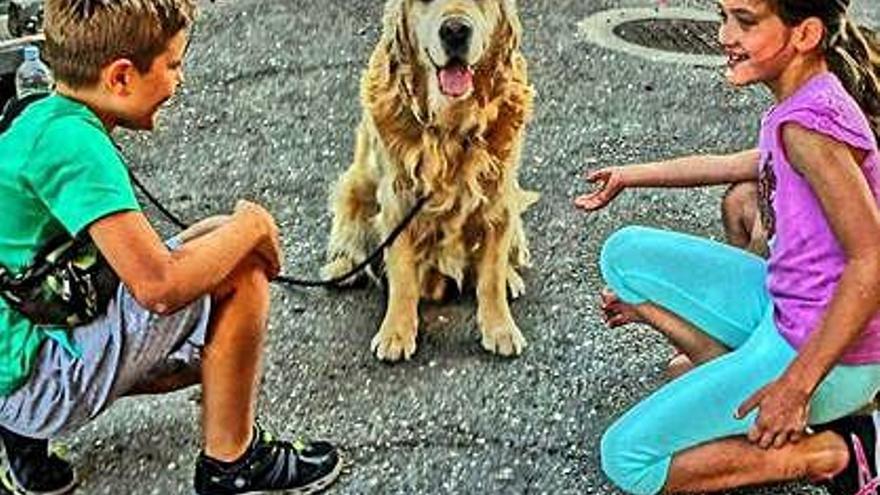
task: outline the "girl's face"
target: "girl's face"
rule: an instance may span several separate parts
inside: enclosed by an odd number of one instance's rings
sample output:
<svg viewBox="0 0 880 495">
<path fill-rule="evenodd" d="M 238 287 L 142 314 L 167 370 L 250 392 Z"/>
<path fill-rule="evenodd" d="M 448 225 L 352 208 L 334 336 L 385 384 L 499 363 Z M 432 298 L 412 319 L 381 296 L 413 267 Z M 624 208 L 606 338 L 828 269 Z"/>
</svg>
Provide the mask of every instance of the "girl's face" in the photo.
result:
<svg viewBox="0 0 880 495">
<path fill-rule="evenodd" d="M 743 86 L 759 82 L 771 82 L 778 79 L 797 53 L 792 43 L 792 28 L 786 26 L 765 0 L 719 0 L 719 7 L 722 23 L 719 33 L 719 41 L 723 46 L 728 59 L 726 75 L 729 82 L 736 86 Z"/>
</svg>

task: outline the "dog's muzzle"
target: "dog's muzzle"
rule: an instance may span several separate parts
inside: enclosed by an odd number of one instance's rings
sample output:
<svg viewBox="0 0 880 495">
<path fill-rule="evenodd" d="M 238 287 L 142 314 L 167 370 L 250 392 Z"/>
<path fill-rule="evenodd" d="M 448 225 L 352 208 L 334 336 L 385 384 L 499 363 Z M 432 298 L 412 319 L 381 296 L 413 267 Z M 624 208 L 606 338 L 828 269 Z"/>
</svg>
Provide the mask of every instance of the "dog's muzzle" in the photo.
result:
<svg viewBox="0 0 880 495">
<path fill-rule="evenodd" d="M 444 50 L 450 59 L 458 59 L 467 60 L 474 31 L 473 28 L 467 19 L 459 17 L 450 17 L 442 22 L 439 32 L 439 36 Z"/>
</svg>

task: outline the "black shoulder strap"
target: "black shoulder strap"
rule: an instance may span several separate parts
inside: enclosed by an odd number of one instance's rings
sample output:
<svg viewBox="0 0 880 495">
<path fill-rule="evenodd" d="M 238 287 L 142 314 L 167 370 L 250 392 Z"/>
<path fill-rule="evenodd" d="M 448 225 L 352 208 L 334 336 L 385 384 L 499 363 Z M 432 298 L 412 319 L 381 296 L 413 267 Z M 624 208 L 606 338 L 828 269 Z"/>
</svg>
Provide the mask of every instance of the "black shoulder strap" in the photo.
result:
<svg viewBox="0 0 880 495">
<path fill-rule="evenodd" d="M 50 94 L 46 93 L 39 93 L 37 94 L 33 94 L 20 99 L 13 97 L 6 103 L 0 116 L 0 134 L 6 131 L 11 125 L 14 119 L 19 115 L 31 104 L 44 98 Z"/>
<path fill-rule="evenodd" d="M 10 98 L 3 107 L 0 113 L 0 134 L 4 133 L 11 125 L 15 118 L 19 116 L 29 105 L 46 97 L 49 93 L 37 93 L 25 97 L 21 99 L 14 97 Z M 7 290 L 11 280 L 9 273 L 5 267 L 0 266 L 0 290 Z M 53 246 L 57 247 L 54 243 Z"/>
</svg>

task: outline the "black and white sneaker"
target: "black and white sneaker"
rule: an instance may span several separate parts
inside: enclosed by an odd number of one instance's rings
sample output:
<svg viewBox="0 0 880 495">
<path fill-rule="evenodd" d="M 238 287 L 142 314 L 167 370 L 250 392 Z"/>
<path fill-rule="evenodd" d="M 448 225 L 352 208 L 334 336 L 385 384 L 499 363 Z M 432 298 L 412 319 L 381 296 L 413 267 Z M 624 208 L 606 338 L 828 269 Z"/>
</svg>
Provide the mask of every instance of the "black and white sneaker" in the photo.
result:
<svg viewBox="0 0 880 495">
<path fill-rule="evenodd" d="M 317 493 L 324 490 L 338 478 L 342 468 L 342 463 L 336 448 L 328 442 L 289 442 L 276 440 L 255 425 L 253 441 L 241 459 L 231 464 L 220 462 L 201 454 L 196 465 L 194 487 L 197 495 L 227 495 L 272 492 L 301 495 Z"/>
<path fill-rule="evenodd" d="M 831 495 L 880 495 L 880 443 L 880 436 L 878 432 L 880 428 L 880 412 L 876 411 L 870 415 L 860 415 L 844 417 L 826 424 L 813 426 L 813 430 L 817 432 L 826 431 L 833 431 L 842 437 L 847 445 L 849 452 L 849 462 L 844 470 L 826 482 L 822 483 Z"/>
<path fill-rule="evenodd" d="M 5 452 L 4 461 L 0 470 L 0 483 L 9 492 L 16 495 L 60 495 L 72 493 L 77 484 L 76 474 L 71 464 L 55 452 L 51 451 L 47 440 L 40 440 L 22 436 L 0 427 L 0 436 Z"/>
</svg>

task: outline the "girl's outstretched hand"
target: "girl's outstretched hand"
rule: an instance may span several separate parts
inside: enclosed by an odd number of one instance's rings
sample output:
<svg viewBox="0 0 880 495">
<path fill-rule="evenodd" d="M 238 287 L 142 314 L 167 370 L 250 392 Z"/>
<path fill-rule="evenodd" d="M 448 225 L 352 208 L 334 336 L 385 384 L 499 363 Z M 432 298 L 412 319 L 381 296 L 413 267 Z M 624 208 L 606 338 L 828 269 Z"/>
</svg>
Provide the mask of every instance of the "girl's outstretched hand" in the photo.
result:
<svg viewBox="0 0 880 495">
<path fill-rule="evenodd" d="M 758 416 L 748 432 L 748 440 L 765 449 L 772 447 L 779 448 L 788 443 L 796 443 L 804 436 L 807 425 L 809 403 L 810 397 L 801 388 L 789 382 L 784 376 L 760 389 L 742 404 L 737 410 L 735 415 L 737 419 L 742 419 L 751 411 L 758 408 Z"/>
<path fill-rule="evenodd" d="M 598 184 L 599 189 L 589 193 L 577 197 L 574 201 L 576 207 L 589 211 L 596 210 L 605 206 L 615 198 L 626 186 L 623 177 L 623 167 L 607 167 L 590 173 L 586 179 L 589 183 Z"/>
</svg>

